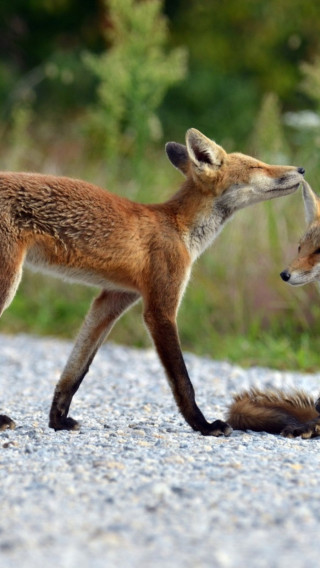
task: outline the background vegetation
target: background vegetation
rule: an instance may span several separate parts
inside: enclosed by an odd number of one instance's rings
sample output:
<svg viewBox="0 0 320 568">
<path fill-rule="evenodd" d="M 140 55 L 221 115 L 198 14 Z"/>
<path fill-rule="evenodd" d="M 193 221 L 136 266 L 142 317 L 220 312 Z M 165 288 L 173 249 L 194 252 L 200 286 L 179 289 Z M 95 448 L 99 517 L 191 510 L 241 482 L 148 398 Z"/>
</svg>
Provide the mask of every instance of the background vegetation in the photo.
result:
<svg viewBox="0 0 320 568">
<path fill-rule="evenodd" d="M 164 156 L 163 145 L 168 138 L 183 142 L 186 128 L 196 127 L 231 151 L 236 149 L 275 163 L 292 163 L 306 168 L 308 180 L 316 190 L 320 171 L 320 5 L 312 0 L 230 0 L 224 3 L 217 0 L 166 0 L 94 0 L 80 3 L 75 0 L 13 0 L 0 3 L 0 169 L 30 170 L 78 177 L 92 181 L 131 198 L 147 202 L 161 201 L 177 189 L 181 180 Z M 247 365 L 254 364 L 312 370 L 319 367 L 318 357 L 320 330 L 319 293 L 315 285 L 293 290 L 280 280 L 279 273 L 295 253 L 298 240 L 304 229 L 304 213 L 300 194 L 258 205 L 238 213 L 213 246 L 197 263 L 180 312 L 179 325 L 183 347 L 198 353 L 231 360 Z M 13 304 L 1 319 L 1 331 L 73 336 L 78 328 L 95 291 L 81 286 L 73 286 L 27 272 Z M 148 343 L 138 305 L 112 332 L 112 340 L 140 346 Z"/>
</svg>

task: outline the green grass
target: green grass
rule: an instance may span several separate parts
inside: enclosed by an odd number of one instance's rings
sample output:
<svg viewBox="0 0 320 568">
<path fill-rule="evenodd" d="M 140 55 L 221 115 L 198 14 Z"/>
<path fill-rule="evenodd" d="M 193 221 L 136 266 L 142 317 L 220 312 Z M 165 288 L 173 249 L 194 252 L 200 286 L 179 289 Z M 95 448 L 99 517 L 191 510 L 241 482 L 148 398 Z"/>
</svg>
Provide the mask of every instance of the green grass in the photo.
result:
<svg viewBox="0 0 320 568">
<path fill-rule="evenodd" d="M 255 366 L 263 366 L 281 369 L 290 369 L 308 371 L 315 371 L 320 369 L 319 355 L 320 338 L 314 329 L 298 333 L 294 327 L 289 333 L 272 327 L 265 329 L 260 328 L 260 324 L 254 325 L 244 333 L 228 330 L 216 331 L 219 327 L 207 303 L 196 294 L 196 298 L 192 297 L 186 298 L 179 319 L 179 327 L 183 350 L 192 352 L 219 360 L 226 360 L 246 367 Z M 94 293 L 91 289 L 78 286 L 72 286 L 53 281 L 42 276 L 38 277 L 27 275 L 11 306 L 1 318 L 0 329 L 1 333 L 14 333 L 23 332 L 67 338 L 73 338 L 79 329 Z M 110 335 L 111 341 L 138 347 L 150 347 L 150 340 L 142 321 L 142 307 L 139 303 L 117 323 Z M 32 286 L 33 290 L 28 289 Z"/>
<path fill-rule="evenodd" d="M 216 312 L 209 286 L 203 286 L 203 273 L 199 267 L 184 300 L 179 314 L 179 328 L 183 350 L 220 360 L 226 360 L 246 367 L 253 366 L 263 366 L 281 369 L 312 371 L 319 369 L 319 349 L 320 339 L 316 324 L 310 325 L 309 329 L 300 330 L 290 323 L 292 318 L 281 324 L 275 316 L 267 327 L 262 321 L 264 313 L 262 305 L 259 316 L 247 327 L 242 321 L 243 331 L 239 330 L 238 326 L 244 314 L 233 314 L 235 319 L 234 330 L 230 325 L 230 313 L 221 308 Z M 67 338 L 74 338 L 97 290 L 77 285 L 72 285 L 41 275 L 34 275 L 26 270 L 22 283 L 12 304 L 2 317 L 0 324 L 0 333 L 16 333 L 23 332 Z M 140 302 L 118 322 L 110 334 L 110 341 L 137 347 L 150 347 L 150 340 L 142 320 L 142 306 Z M 221 288 L 220 295 L 215 295 L 214 300 L 224 302 L 225 287 Z"/>
</svg>

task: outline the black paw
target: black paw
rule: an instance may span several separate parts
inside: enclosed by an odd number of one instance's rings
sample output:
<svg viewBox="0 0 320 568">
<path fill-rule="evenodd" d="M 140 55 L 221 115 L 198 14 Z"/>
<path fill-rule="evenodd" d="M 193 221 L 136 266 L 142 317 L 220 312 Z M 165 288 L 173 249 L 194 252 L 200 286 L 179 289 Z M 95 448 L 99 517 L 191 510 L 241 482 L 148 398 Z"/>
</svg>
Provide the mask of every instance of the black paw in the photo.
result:
<svg viewBox="0 0 320 568">
<path fill-rule="evenodd" d="M 232 432 L 233 430 L 231 426 L 227 423 L 220 420 L 216 420 L 210 424 L 208 422 L 208 425 L 200 430 L 201 434 L 207 436 L 217 436 L 215 437 L 224 436 L 229 436 Z"/>
<path fill-rule="evenodd" d="M 320 436 L 320 418 L 311 421 L 301 425 L 302 426 L 287 426 L 281 433 L 282 436 L 289 438 L 293 438 L 300 437 L 303 439 L 308 439 Z"/>
<path fill-rule="evenodd" d="M 50 418 L 49 427 L 54 429 L 55 431 L 62 430 L 79 430 L 80 426 L 78 422 L 70 417 L 61 417 L 61 416 L 58 418 Z"/>
<path fill-rule="evenodd" d="M 0 431 L 2 431 L 6 429 L 14 429 L 16 426 L 15 422 L 12 419 L 5 415 L 0 415 Z"/>
</svg>

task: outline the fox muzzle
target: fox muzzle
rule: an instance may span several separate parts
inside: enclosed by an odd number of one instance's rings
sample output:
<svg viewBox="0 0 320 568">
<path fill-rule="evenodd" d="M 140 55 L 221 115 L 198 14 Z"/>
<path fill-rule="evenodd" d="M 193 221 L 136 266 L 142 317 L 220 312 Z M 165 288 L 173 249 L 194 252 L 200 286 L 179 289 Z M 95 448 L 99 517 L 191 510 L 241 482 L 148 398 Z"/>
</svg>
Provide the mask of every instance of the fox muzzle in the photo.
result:
<svg viewBox="0 0 320 568">
<path fill-rule="evenodd" d="M 283 271 L 280 274 L 281 277 L 283 281 L 288 282 L 290 280 L 291 274 L 287 269 Z"/>
</svg>

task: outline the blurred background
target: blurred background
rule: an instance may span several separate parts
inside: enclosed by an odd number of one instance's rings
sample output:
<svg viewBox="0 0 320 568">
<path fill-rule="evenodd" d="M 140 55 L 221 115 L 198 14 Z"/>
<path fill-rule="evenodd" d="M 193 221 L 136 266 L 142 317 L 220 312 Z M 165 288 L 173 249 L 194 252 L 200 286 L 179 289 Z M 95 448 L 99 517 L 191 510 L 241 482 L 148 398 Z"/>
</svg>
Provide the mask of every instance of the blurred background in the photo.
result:
<svg viewBox="0 0 320 568">
<path fill-rule="evenodd" d="M 0 169 L 34 171 L 84 178 L 132 199 L 147 202 L 160 202 L 177 190 L 182 178 L 165 158 L 164 143 L 169 140 L 184 142 L 186 128 L 196 127 L 230 151 L 250 153 L 270 163 L 304 166 L 308 180 L 316 191 L 320 169 L 320 3 L 310 0 L 188 0 L 89 0 L 12 0 L 0 4 Z M 179 314 L 179 327 L 183 349 L 218 359 L 227 359 L 243 365 L 257 365 L 308 370 L 319 369 L 320 313 L 319 291 L 314 285 L 293 289 L 281 281 L 279 273 L 296 253 L 297 243 L 305 228 L 301 191 L 293 196 L 254 206 L 237 214 L 213 245 L 197 263 Z M 0 332 L 25 332 L 73 337 L 79 327 L 95 291 L 85 287 L 72 285 L 25 271 L 19 291 L 10 308 L 1 319 Z M 117 324 L 110 337 L 114 341 L 139 346 L 149 345 L 138 305 Z"/>
</svg>

